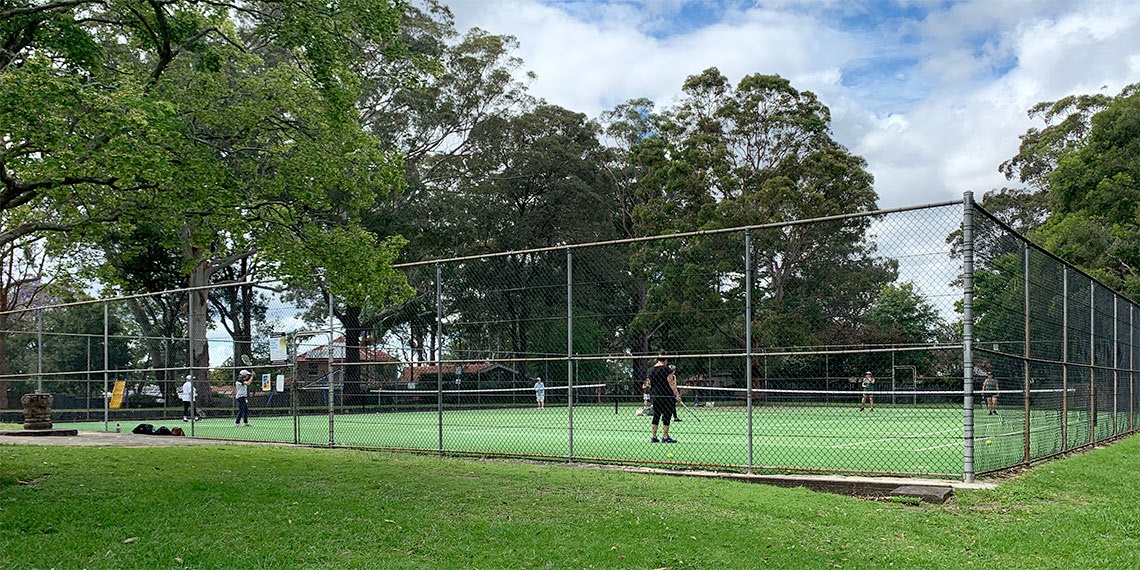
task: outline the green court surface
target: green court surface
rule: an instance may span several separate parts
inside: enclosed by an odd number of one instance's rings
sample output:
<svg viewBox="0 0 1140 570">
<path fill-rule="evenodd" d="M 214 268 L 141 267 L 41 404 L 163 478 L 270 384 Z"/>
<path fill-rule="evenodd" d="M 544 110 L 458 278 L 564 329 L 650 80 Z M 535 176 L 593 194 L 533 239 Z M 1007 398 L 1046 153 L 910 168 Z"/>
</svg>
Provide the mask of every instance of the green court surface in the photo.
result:
<svg viewBox="0 0 1140 570">
<path fill-rule="evenodd" d="M 683 422 L 673 424 L 671 434 L 679 443 L 650 443 L 650 418 L 635 415 L 636 406 L 578 405 L 571 410 L 564 406 L 541 409 L 529 407 L 384 412 L 329 415 L 318 410 L 295 417 L 254 415 L 250 427 L 236 426 L 231 418 L 210 418 L 194 423 L 192 434 L 202 438 L 328 445 L 344 446 L 592 462 L 716 468 L 882 474 L 902 474 L 960 478 L 963 471 L 963 413 L 959 407 L 932 407 L 878 406 L 873 412 L 845 406 L 775 405 L 754 407 L 751 419 L 752 454 L 749 458 L 749 415 L 744 407 L 704 407 L 680 410 Z M 1019 464 L 1025 456 L 1025 417 L 1022 410 L 1003 410 L 1000 416 L 988 416 L 980 409 L 975 417 L 975 472 L 983 472 Z M 1071 413 L 1068 431 L 1069 446 L 1063 445 L 1058 412 L 1033 412 L 1029 425 L 1032 457 L 1060 452 L 1088 440 L 1087 414 Z M 103 422 L 59 424 L 55 427 L 103 431 Z M 192 425 L 176 420 L 145 420 L 157 426 L 182 427 L 190 435 Z M 137 424 L 121 424 L 124 432 Z"/>
</svg>

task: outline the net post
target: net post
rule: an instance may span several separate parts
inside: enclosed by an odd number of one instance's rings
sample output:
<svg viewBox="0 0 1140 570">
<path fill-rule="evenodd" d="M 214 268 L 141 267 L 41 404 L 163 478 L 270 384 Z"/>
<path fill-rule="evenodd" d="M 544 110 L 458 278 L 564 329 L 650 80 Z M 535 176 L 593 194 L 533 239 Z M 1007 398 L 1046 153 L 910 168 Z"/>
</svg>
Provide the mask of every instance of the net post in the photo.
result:
<svg viewBox="0 0 1140 570">
<path fill-rule="evenodd" d="M 963 202 L 962 241 L 963 272 L 962 279 L 963 307 L 963 335 L 962 339 L 963 361 L 963 478 L 966 483 L 975 481 L 974 458 L 973 377 L 973 291 L 974 256 L 973 197 L 972 192 L 965 192 Z"/>
</svg>

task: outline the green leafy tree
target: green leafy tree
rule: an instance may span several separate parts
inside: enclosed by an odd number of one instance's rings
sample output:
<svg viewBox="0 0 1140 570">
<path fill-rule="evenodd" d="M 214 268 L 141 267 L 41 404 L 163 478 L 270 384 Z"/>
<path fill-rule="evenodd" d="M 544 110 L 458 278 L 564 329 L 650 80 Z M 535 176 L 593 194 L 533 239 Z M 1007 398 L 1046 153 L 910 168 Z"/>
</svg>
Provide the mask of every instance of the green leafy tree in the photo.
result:
<svg viewBox="0 0 1140 570">
<path fill-rule="evenodd" d="M 874 210 L 876 197 L 865 163 L 830 138 L 830 112 L 813 93 L 796 90 L 782 77 L 758 74 L 744 77 L 735 87 L 714 67 L 686 79 L 679 104 L 656 115 L 635 101 L 615 113 L 626 118 L 616 131 L 636 140 L 627 154 L 641 174 L 630 218 L 634 234 L 645 235 L 759 224 Z M 842 339 L 871 305 L 877 292 L 896 277 L 895 263 L 874 259 L 874 244 L 867 239 L 869 217 L 753 232 L 755 326 L 753 342 L 758 346 L 812 345 Z M 708 237 L 648 246 L 632 256 L 634 274 L 647 285 L 631 329 L 638 344 L 630 348 L 644 353 L 654 343 L 676 351 L 734 344 L 744 347 L 743 313 L 745 276 L 743 238 Z M 652 273 L 639 273 L 638 267 L 651 267 Z"/>
<path fill-rule="evenodd" d="M 1022 137 L 1018 155 L 1003 163 L 1002 171 L 1007 177 L 1016 178 L 1048 196 L 1050 211 L 1046 222 L 1033 234 L 1045 248 L 1086 269 L 1096 277 L 1136 298 L 1140 293 L 1140 221 L 1136 213 L 1140 200 L 1140 83 L 1126 86 L 1115 97 L 1101 94 L 1072 96 L 1053 102 L 1040 103 L 1030 110 L 1030 115 L 1044 119 L 1048 125 L 1042 129 L 1031 129 Z"/>
<path fill-rule="evenodd" d="M 0 239 L 46 231 L 84 230 L 70 235 L 96 241 L 112 227 L 128 228 L 146 219 L 158 232 L 154 244 L 179 253 L 184 283 L 196 288 L 210 284 L 216 273 L 257 252 L 268 271 L 302 282 L 322 274 L 328 287 L 345 296 L 385 295 L 394 276 L 376 263 L 345 263 L 345 258 L 386 260 L 403 243 L 361 229 L 358 212 L 403 185 L 399 157 L 361 128 L 358 109 L 365 59 L 361 55 L 400 58 L 403 48 L 396 35 L 404 6 L 395 0 L 200 3 L 187 1 L 142 4 L 123 1 L 9 2 L 0 13 L 6 45 L 0 64 L 0 117 L 4 154 L 0 156 L 0 176 L 8 200 L 0 200 L 0 208 L 26 205 L 47 215 L 0 231 Z M 205 334 L 208 299 L 202 288 L 190 298 L 194 367 L 208 367 Z"/>
</svg>

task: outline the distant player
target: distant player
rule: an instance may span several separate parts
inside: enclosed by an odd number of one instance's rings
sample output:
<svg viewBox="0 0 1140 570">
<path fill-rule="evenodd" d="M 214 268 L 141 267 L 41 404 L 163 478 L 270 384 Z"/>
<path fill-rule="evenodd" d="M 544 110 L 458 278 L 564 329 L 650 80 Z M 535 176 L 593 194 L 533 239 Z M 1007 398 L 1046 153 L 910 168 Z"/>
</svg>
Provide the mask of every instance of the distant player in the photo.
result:
<svg viewBox="0 0 1140 570">
<path fill-rule="evenodd" d="M 647 384 L 642 384 L 643 400 L 643 406 L 635 411 L 636 416 L 652 416 L 652 409 L 650 396 Z"/>
<path fill-rule="evenodd" d="M 863 412 L 866 405 L 869 400 L 870 407 L 870 411 L 874 412 L 874 404 L 873 387 L 875 380 L 871 371 L 867 371 L 860 382 L 862 393 L 861 406 L 859 411 Z"/>
<path fill-rule="evenodd" d="M 536 381 L 533 388 L 534 389 L 537 406 L 541 409 L 545 407 L 545 386 L 541 377 L 536 377 Z"/>
<path fill-rule="evenodd" d="M 988 415 L 998 415 L 997 408 L 998 393 L 999 387 L 997 381 L 991 373 L 987 372 L 982 385 L 982 395 L 988 410 Z"/>
</svg>

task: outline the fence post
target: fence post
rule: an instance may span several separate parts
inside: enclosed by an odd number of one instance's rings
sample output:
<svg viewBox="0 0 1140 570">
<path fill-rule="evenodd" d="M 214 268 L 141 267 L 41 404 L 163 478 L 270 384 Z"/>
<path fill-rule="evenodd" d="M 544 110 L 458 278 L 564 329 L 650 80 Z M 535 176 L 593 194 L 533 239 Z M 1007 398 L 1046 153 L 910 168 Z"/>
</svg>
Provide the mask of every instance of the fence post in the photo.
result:
<svg viewBox="0 0 1140 570">
<path fill-rule="evenodd" d="M 753 414 L 753 399 L 752 350 L 753 346 L 752 335 L 752 287 L 751 230 L 745 229 L 745 283 L 746 287 L 745 296 L 745 333 L 746 348 L 745 353 L 746 359 L 745 363 L 746 373 L 747 447 L 747 467 L 750 474 L 754 467 L 754 437 Z M 711 383 L 711 370 L 709 378 Z"/>
<path fill-rule="evenodd" d="M 108 347 L 109 329 L 109 302 L 104 300 L 103 305 L 103 385 L 104 430 L 105 432 L 109 432 L 109 384 L 108 357 L 109 351 Z"/>
<path fill-rule="evenodd" d="M 1095 353 L 1095 281 L 1090 277 L 1090 339 L 1089 387 L 1089 444 L 1096 442 L 1096 426 L 1097 420 L 1096 415 L 1097 411 L 1096 400 L 1095 367 L 1096 364 Z"/>
<path fill-rule="evenodd" d="M 1031 387 L 1030 352 L 1030 249 L 1028 243 L 1022 241 L 1023 255 L 1023 320 L 1023 355 L 1024 359 L 1022 364 L 1023 372 L 1023 403 L 1024 411 L 1023 430 L 1024 438 L 1023 461 L 1028 465 L 1031 460 L 1031 422 L 1030 418 L 1031 412 L 1030 391 Z"/>
<path fill-rule="evenodd" d="M 573 400 L 573 320 L 573 260 L 572 249 L 567 248 L 566 252 L 567 294 L 567 390 L 568 422 L 568 460 L 572 462 L 574 458 L 573 431 L 573 413 L 574 409 Z"/>
<path fill-rule="evenodd" d="M 1061 426 L 1062 449 L 1066 451 L 1069 447 L 1068 430 L 1069 417 L 1068 412 L 1068 374 L 1069 366 L 1068 343 L 1068 332 L 1069 328 L 1068 317 L 1068 290 L 1069 286 L 1068 273 L 1068 265 L 1064 264 L 1062 268 L 1062 368 L 1062 390 L 1061 415 L 1062 419 Z"/>
<path fill-rule="evenodd" d="M 437 408 L 438 430 L 438 450 L 442 456 L 444 448 L 443 439 L 443 422 L 442 357 L 442 279 L 441 266 L 437 261 L 435 265 L 436 269 L 436 315 L 435 356 L 437 372 Z"/>
<path fill-rule="evenodd" d="M 963 286 L 963 419 L 963 477 L 965 482 L 970 483 L 975 480 L 974 463 L 973 375 L 973 274 L 974 270 L 973 201 L 972 192 L 965 192 L 963 203 L 962 246 L 963 268 L 962 282 Z"/>
<path fill-rule="evenodd" d="M 335 400 L 335 380 L 333 367 L 334 363 L 333 353 L 334 327 L 334 315 L 333 298 L 331 290 L 327 293 L 328 311 L 328 336 L 327 355 L 328 371 L 327 375 L 328 387 L 329 440 L 329 447 L 335 445 L 334 430 Z M 347 344 L 346 346 L 346 356 L 347 354 Z"/>
<path fill-rule="evenodd" d="M 43 381 L 42 376 L 43 372 L 42 368 L 43 360 L 43 309 L 38 309 L 36 313 L 37 317 L 37 369 L 36 394 L 43 393 Z"/>
<path fill-rule="evenodd" d="M 1118 333 L 1119 329 L 1119 296 L 1113 293 L 1113 352 L 1112 356 L 1113 362 L 1113 413 L 1112 418 L 1113 428 L 1112 432 L 1115 437 L 1119 432 L 1118 414 L 1119 366 L 1119 337 Z"/>
</svg>

